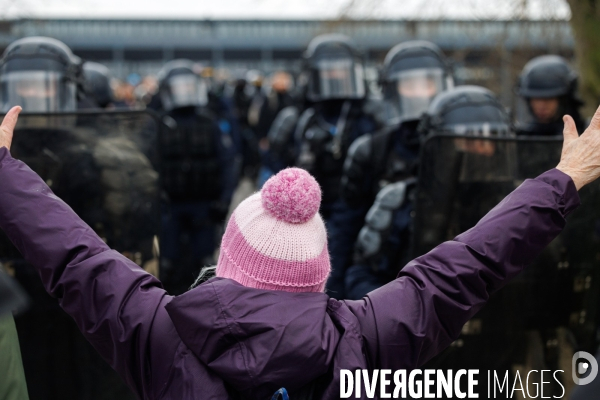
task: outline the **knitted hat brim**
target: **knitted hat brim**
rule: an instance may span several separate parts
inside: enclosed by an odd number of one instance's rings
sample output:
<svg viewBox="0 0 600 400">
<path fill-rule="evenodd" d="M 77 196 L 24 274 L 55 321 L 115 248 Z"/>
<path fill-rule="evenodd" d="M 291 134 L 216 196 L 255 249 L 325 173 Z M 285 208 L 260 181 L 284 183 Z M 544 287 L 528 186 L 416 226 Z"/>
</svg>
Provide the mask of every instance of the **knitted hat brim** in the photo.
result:
<svg viewBox="0 0 600 400">
<path fill-rule="evenodd" d="M 255 282 L 266 288 L 278 288 L 290 291 L 291 288 L 297 288 L 301 291 L 321 291 L 324 286 L 330 271 L 330 262 L 326 242 L 320 254 L 316 257 L 305 260 L 289 261 L 268 256 L 260 252 L 249 244 L 239 227 L 236 220 L 236 213 L 234 213 L 229 222 L 222 242 L 221 253 L 217 267 L 217 276 L 234 279 L 240 283 L 248 286 L 257 287 L 253 285 L 248 285 L 249 281 Z"/>
</svg>

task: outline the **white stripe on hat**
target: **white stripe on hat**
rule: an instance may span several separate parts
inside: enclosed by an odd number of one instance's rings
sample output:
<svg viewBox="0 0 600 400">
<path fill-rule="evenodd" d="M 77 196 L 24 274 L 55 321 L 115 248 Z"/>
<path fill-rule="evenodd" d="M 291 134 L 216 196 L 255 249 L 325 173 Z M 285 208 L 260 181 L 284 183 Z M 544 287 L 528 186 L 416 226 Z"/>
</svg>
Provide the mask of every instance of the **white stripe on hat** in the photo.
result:
<svg viewBox="0 0 600 400">
<path fill-rule="evenodd" d="M 289 261 L 305 261 L 316 258 L 322 253 L 327 241 L 327 235 L 322 219 L 318 213 L 306 223 L 300 224 L 287 223 L 272 216 L 263 209 L 260 193 L 256 193 L 242 202 L 235 210 L 235 218 L 241 232 L 249 245 L 262 254 L 271 258 Z"/>
</svg>

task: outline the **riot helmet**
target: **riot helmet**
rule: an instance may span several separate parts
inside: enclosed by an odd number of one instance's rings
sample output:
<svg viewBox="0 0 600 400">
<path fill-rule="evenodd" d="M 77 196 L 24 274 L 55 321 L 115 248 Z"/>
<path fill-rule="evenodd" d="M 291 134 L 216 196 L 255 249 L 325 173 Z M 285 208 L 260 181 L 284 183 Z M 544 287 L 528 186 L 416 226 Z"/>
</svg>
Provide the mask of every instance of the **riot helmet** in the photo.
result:
<svg viewBox="0 0 600 400">
<path fill-rule="evenodd" d="M 14 105 L 22 105 L 24 112 L 41 113 L 67 112 L 76 110 L 78 90 L 83 82 L 81 59 L 73 54 L 65 44 L 55 39 L 44 37 L 29 37 L 14 41 L 6 48 L 0 61 L 0 104 L 1 111 L 6 112 Z"/>
<path fill-rule="evenodd" d="M 168 112 L 178 108 L 191 107 L 200 107 L 208 105 L 208 88 L 204 79 L 195 72 L 195 65 L 191 60 L 179 59 L 167 63 L 159 73 L 159 90 L 160 96 L 164 109 Z"/>
<path fill-rule="evenodd" d="M 510 145 L 487 139 L 502 137 L 513 137 L 508 113 L 492 92 L 485 88 L 478 86 L 459 86 L 439 94 L 432 102 L 426 115 L 421 121 L 419 128 L 422 139 L 428 139 L 438 135 L 450 135 L 454 137 L 452 141 L 444 140 L 436 142 L 454 146 L 443 150 L 461 157 L 447 159 L 448 170 L 458 174 L 459 182 L 481 182 L 504 181 L 512 173 L 514 154 Z M 488 171 L 495 171 L 491 176 Z"/>
<path fill-rule="evenodd" d="M 485 88 L 478 86 L 465 85 L 453 88 L 437 95 L 431 103 L 426 114 L 422 119 L 419 128 L 421 135 L 451 134 L 464 136 L 487 137 L 506 137 L 511 135 L 510 119 L 508 113 L 492 92 Z"/>
<path fill-rule="evenodd" d="M 106 108 L 113 100 L 113 94 L 111 86 L 111 79 L 110 70 L 104 65 L 94 62 L 88 62 L 83 63 L 83 72 L 84 76 L 86 93 L 95 101 L 96 105 L 102 108 Z"/>
<path fill-rule="evenodd" d="M 388 122 L 393 124 L 402 121 L 418 120 L 428 109 L 430 103 L 438 93 L 453 87 L 454 82 L 449 63 L 439 47 L 429 41 L 409 41 L 397 45 L 390 50 L 386 56 L 380 74 L 380 82 L 386 104 L 389 109 L 388 116 Z"/>
<path fill-rule="evenodd" d="M 582 103 L 577 97 L 576 93 L 577 87 L 577 75 L 564 58 L 554 55 L 545 55 L 533 59 L 526 64 L 519 78 L 517 89 L 517 93 L 519 97 L 516 112 L 516 124 L 517 131 L 524 134 L 551 135 L 561 134 L 563 128 L 562 115 L 567 114 L 572 115 L 577 123 L 581 126 L 581 120 L 578 110 Z"/>
<path fill-rule="evenodd" d="M 314 102 L 329 100 L 343 100 L 362 99 L 367 96 L 364 67 L 362 57 L 353 41 L 348 36 L 337 34 L 326 34 L 315 37 L 309 44 L 304 54 L 304 73 L 306 77 L 306 96 L 309 101 Z"/>
</svg>

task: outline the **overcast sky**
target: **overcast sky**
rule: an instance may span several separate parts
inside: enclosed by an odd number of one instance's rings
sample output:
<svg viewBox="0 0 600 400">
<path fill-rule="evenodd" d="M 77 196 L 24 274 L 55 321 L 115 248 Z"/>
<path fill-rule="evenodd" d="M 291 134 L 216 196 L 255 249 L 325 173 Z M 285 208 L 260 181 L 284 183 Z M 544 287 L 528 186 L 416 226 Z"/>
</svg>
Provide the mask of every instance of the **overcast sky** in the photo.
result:
<svg viewBox="0 0 600 400">
<path fill-rule="evenodd" d="M 366 18 L 409 19 L 433 18 L 472 19 L 509 19 L 517 17 L 536 19 L 568 19 L 570 14 L 569 8 L 565 0 L 192 0 L 17 0 L 0 0 L 0 17 L 5 19 L 22 18 L 136 18 L 235 19 L 328 19 L 343 16 L 362 19 Z"/>
</svg>

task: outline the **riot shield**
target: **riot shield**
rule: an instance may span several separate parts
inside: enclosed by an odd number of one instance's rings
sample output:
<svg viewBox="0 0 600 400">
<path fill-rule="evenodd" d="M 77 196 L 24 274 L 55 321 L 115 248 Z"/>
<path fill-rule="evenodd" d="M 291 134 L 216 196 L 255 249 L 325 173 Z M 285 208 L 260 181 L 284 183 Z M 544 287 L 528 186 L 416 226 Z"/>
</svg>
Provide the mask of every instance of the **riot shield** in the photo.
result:
<svg viewBox="0 0 600 400">
<path fill-rule="evenodd" d="M 159 124 L 154 116 L 145 112 L 129 111 L 108 112 L 81 112 L 65 114 L 21 114 L 15 130 L 11 153 L 14 158 L 22 160 L 41 176 L 55 194 L 63 200 L 110 246 L 143 267 L 158 262 L 152 248 L 159 232 L 159 176 L 156 161 L 152 160 L 159 135 Z M 15 276 L 33 300 L 29 311 L 15 319 L 20 339 L 24 365 L 30 397 L 40 399 L 68 398 L 87 399 L 133 399 L 131 392 L 82 336 L 72 320 L 45 291 L 35 270 L 23 260 L 21 256 L 2 233 L 0 237 L 0 260 L 15 272 Z"/>
<path fill-rule="evenodd" d="M 507 370 L 513 377 L 519 370 L 521 375 L 531 370 L 560 370 L 567 371 L 559 377 L 568 394 L 573 386 L 571 375 L 571 358 L 576 350 L 583 350 L 594 353 L 597 345 L 598 309 L 600 298 L 600 252 L 598 230 L 600 223 L 600 182 L 595 182 L 580 191 L 582 205 L 569 216 L 566 228 L 530 266 L 504 288 L 492 296 L 488 304 L 464 327 L 460 338 L 441 354 L 428 363 L 427 368 L 496 370 L 503 375 Z M 444 241 L 453 239 L 457 235 L 474 226 L 483 216 L 526 179 L 532 178 L 555 167 L 559 162 L 562 146 L 561 138 L 548 139 L 520 138 L 491 139 L 439 136 L 426 141 L 423 148 L 414 222 L 413 257 L 422 255 Z M 563 390 L 555 380 L 546 386 L 544 395 L 560 395 Z"/>
<path fill-rule="evenodd" d="M 13 157 L 22 160 L 43 178 L 56 195 L 62 199 L 114 249 L 131 256 L 139 265 L 152 258 L 152 240 L 158 233 L 159 220 L 158 201 L 159 197 L 157 169 L 150 160 L 148 149 L 156 147 L 159 126 L 154 117 L 144 112 L 116 111 L 112 112 L 90 112 L 73 114 L 39 115 L 24 114 L 19 117 L 11 150 Z"/>
</svg>

